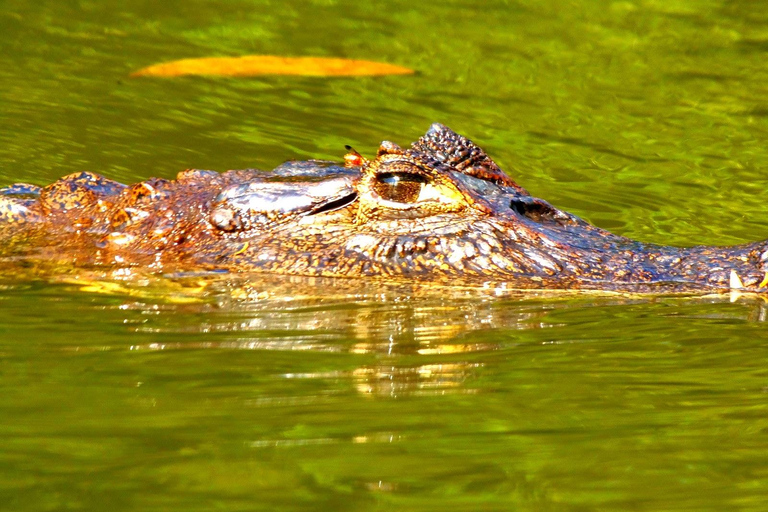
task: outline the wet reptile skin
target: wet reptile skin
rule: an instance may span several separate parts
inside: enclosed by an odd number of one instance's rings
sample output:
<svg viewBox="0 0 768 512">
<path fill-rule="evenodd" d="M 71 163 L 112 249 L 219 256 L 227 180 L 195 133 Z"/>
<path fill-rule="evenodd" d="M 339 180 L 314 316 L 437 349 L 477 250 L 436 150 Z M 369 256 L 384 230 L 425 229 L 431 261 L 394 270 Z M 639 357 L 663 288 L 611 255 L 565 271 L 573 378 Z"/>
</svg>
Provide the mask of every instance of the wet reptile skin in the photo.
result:
<svg viewBox="0 0 768 512">
<path fill-rule="evenodd" d="M 438 123 L 408 149 L 384 141 L 375 159 L 367 160 L 352 152 L 344 165 L 321 161 L 289 162 L 269 172 L 253 170 L 215 172 L 194 170 L 181 172 L 175 180 L 151 179 L 129 187 L 88 172 L 68 176 L 43 188 L 18 183 L 0 190 L 0 260 L 8 263 L 49 261 L 74 266 L 127 267 L 155 272 L 210 270 L 356 278 L 377 278 L 465 284 L 502 284 L 511 288 L 557 288 L 654 292 L 678 292 L 734 289 L 764 292 L 768 243 L 764 242 L 739 246 L 679 248 L 642 243 L 604 231 L 527 193 L 501 170 L 478 146 Z"/>
</svg>

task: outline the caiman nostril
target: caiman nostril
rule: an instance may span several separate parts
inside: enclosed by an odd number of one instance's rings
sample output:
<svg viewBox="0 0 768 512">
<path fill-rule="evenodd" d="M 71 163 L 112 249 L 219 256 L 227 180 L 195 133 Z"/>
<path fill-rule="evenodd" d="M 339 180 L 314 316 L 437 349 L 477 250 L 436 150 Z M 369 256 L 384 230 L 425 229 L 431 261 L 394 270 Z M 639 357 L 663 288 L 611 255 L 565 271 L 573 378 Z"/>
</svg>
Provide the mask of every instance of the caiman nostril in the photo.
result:
<svg viewBox="0 0 768 512">
<path fill-rule="evenodd" d="M 511 200 L 510 207 L 515 213 L 519 215 L 539 223 L 549 222 L 553 222 L 561 224 L 568 224 L 573 222 L 573 217 L 568 214 L 557 209 L 546 202 L 538 199 L 525 197 L 522 197 Z"/>
<path fill-rule="evenodd" d="M 513 199 L 510 203 L 510 208 L 517 214 L 538 222 L 545 220 L 553 220 L 553 215 L 554 211 L 548 205 L 532 202 L 522 201 L 518 199 Z"/>
</svg>

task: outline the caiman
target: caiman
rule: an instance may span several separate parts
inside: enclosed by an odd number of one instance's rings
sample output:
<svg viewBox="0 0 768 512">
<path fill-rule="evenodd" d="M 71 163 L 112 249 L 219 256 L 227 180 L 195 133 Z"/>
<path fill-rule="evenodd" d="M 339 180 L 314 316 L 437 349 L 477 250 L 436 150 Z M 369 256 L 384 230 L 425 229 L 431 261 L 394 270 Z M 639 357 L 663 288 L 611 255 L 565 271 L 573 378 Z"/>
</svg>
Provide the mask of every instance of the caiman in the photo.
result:
<svg viewBox="0 0 768 512">
<path fill-rule="evenodd" d="M 343 164 L 324 161 L 287 162 L 271 171 L 239 170 L 221 173 L 199 170 L 182 171 L 174 180 L 152 178 L 129 187 L 88 171 L 70 175 L 42 188 L 22 183 L 0 189 L 0 261 L 31 264 L 44 262 L 76 266 L 140 269 L 152 272 L 206 271 L 247 272 L 505 286 L 520 289 L 580 289 L 637 292 L 696 292 L 739 289 L 744 292 L 768 291 L 768 241 L 728 247 L 701 246 L 682 248 L 644 243 L 605 231 L 532 195 L 510 178 L 479 146 L 442 125 L 435 124 L 407 150 L 385 140 L 370 161 L 351 149 Z"/>
</svg>

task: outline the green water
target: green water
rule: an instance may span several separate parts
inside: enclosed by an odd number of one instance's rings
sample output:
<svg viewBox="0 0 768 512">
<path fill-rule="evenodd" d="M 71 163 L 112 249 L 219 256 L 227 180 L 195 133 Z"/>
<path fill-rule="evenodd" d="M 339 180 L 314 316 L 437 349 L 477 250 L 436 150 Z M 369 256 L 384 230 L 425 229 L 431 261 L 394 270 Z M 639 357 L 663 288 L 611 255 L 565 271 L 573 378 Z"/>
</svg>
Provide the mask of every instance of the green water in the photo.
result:
<svg viewBox="0 0 768 512">
<path fill-rule="evenodd" d="M 347 285 L 286 282 L 219 283 L 200 292 L 184 279 L 154 286 L 133 285 L 103 293 L 74 284 L 30 281 L 2 273 L 0 296 L 0 510 L 68 510 L 765 510 L 768 505 L 768 311 L 762 301 L 740 298 L 634 298 L 563 295 L 493 296 L 461 291 L 424 296 L 416 290 L 364 286 L 350 294 Z M 340 158 L 347 143 L 370 156 L 382 138 L 408 144 L 438 120 L 476 140 L 529 191 L 610 230 L 647 241 L 680 244 L 744 242 L 768 237 L 764 192 L 768 177 L 768 9 L 756 1 L 600 1 L 438 2 L 423 6 L 412 2 L 104 1 L 0 1 L 0 180 L 45 183 L 78 170 L 94 170 L 123 181 L 172 176 L 182 168 L 269 168 L 291 158 Z M 308 55 L 371 59 L 415 68 L 418 75 L 357 79 L 300 77 L 129 79 L 131 70 L 178 58 L 245 54 Z"/>
</svg>

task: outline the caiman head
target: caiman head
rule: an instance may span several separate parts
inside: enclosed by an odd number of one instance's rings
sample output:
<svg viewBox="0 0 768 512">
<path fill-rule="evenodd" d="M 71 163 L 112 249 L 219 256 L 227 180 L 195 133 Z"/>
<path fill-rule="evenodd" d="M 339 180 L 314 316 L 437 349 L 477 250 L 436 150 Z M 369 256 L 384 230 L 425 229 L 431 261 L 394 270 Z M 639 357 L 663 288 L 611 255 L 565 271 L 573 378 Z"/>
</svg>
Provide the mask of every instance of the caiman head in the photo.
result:
<svg viewBox="0 0 768 512">
<path fill-rule="evenodd" d="M 529 194 L 509 177 L 475 144 L 440 124 L 433 124 L 426 134 L 406 150 L 389 141 L 382 142 L 375 159 L 368 160 L 353 151 L 346 156 L 346 168 L 289 163 L 277 168 L 267 179 L 230 186 L 217 195 L 209 219 L 224 237 L 242 242 L 243 251 L 236 255 L 223 255 L 219 262 L 245 269 L 255 268 L 284 273 L 353 277 L 364 276 L 392 276 L 436 280 L 517 280 L 549 278 L 561 274 L 573 259 L 561 240 L 577 228 L 601 236 L 611 236 Z"/>
<path fill-rule="evenodd" d="M 644 244 L 606 232 L 531 195 L 511 179 L 474 143 L 437 122 L 407 150 L 387 141 L 382 143 L 375 158 L 368 161 L 354 151 L 347 155 L 345 168 L 330 166 L 318 173 L 319 164 L 287 164 L 275 170 L 272 179 L 226 188 L 216 199 L 210 218 L 212 225 L 243 243 L 241 253 L 220 260 L 228 266 L 284 273 L 350 277 L 379 276 L 450 282 L 502 283 L 521 288 L 545 288 L 643 289 L 647 286 L 677 290 L 696 287 L 729 286 L 732 254 L 725 249 L 704 248 L 682 249 Z M 755 285 L 763 279 L 762 263 L 736 266 L 737 275 Z M 752 261 L 763 253 L 750 254 Z"/>
<path fill-rule="evenodd" d="M 152 271 L 209 270 L 355 278 L 372 278 L 507 286 L 513 288 L 567 288 L 638 291 L 681 291 L 735 288 L 761 292 L 768 289 L 765 268 L 766 242 L 743 246 L 679 248 L 645 244 L 604 231 L 529 194 L 500 169 L 478 145 L 437 123 L 408 149 L 383 141 L 375 158 L 368 160 L 351 150 L 343 165 L 320 161 L 290 162 L 268 172 L 251 170 L 226 172 L 184 171 L 174 181 L 153 179 L 127 187 L 91 173 L 73 174 L 45 187 L 17 185 L 0 189 L 0 238 L 9 241 L 3 261 L 54 260 L 83 265 L 147 268 Z M 19 250 L 19 239 L 32 249 Z"/>
</svg>

